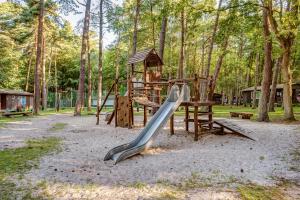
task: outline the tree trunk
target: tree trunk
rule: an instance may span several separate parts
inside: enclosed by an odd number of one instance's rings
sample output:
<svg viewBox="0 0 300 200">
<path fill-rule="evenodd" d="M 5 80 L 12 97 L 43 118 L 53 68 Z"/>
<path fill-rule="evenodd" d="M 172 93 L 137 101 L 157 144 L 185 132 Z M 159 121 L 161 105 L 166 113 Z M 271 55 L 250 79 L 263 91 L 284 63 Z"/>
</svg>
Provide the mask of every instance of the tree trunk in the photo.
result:
<svg viewBox="0 0 300 200">
<path fill-rule="evenodd" d="M 210 71 L 211 63 L 213 48 L 217 31 L 219 23 L 220 9 L 222 4 L 222 0 L 219 0 L 218 8 L 215 21 L 214 23 L 213 30 L 211 38 L 209 47 L 208 52 L 207 62 L 205 70 L 203 72 L 204 77 L 208 78 L 209 76 Z M 207 90 L 208 82 L 203 82 L 203 84 L 201 84 L 200 93 L 200 101 L 206 101 L 207 99 Z"/>
<path fill-rule="evenodd" d="M 38 27 L 38 34 L 37 45 L 36 62 L 35 69 L 34 88 L 34 104 L 33 106 L 34 114 L 37 115 L 39 114 L 40 102 L 40 70 L 42 62 L 42 58 L 43 34 L 44 12 L 44 0 L 40 0 L 39 4 L 39 8 Z"/>
<path fill-rule="evenodd" d="M 165 40 L 166 36 L 167 22 L 168 19 L 167 16 L 163 16 L 161 27 L 160 37 L 159 48 L 159 55 L 162 61 L 163 61 L 164 56 Z"/>
<path fill-rule="evenodd" d="M 43 43 L 42 47 L 43 45 L 42 54 L 42 110 L 47 110 L 47 92 L 46 75 L 46 55 L 45 40 L 45 36 L 43 36 Z"/>
<path fill-rule="evenodd" d="M 229 37 L 228 35 L 226 39 L 225 37 L 225 41 L 224 41 L 222 53 L 219 57 L 216 65 L 214 74 L 212 82 L 211 90 L 212 94 L 211 92 L 212 96 L 214 91 L 215 90 L 216 84 L 217 79 L 222 65 L 223 64 L 223 60 L 226 54 L 227 54 L 227 50 Z"/>
<path fill-rule="evenodd" d="M 54 73 L 55 79 L 55 109 L 57 113 L 59 110 L 58 95 L 58 84 L 57 69 L 57 55 L 55 51 L 54 65 L 55 75 Z M 72 93 L 71 94 L 72 96 Z"/>
<path fill-rule="evenodd" d="M 28 92 L 29 86 L 30 73 L 31 69 L 32 61 L 34 55 L 32 51 L 28 65 L 27 74 L 26 80 L 25 91 Z"/>
<path fill-rule="evenodd" d="M 134 20 L 134 25 L 133 40 L 133 44 L 132 55 L 134 55 L 136 53 L 137 49 L 137 34 L 138 30 L 137 29 L 140 10 L 140 8 L 141 0 L 136 0 L 136 12 Z"/>
<path fill-rule="evenodd" d="M 90 11 L 91 4 L 91 0 L 87 0 L 85 14 L 83 31 L 82 40 L 81 56 L 80 65 L 80 73 L 78 89 L 77 96 L 76 105 L 75 107 L 74 116 L 77 116 L 81 115 L 82 106 L 84 101 L 84 93 L 85 73 L 86 57 L 87 45 L 87 40 L 89 32 Z"/>
<path fill-rule="evenodd" d="M 275 112 L 274 106 L 276 95 L 276 89 L 278 78 L 278 77 L 280 70 L 280 66 L 282 61 L 282 57 L 281 57 L 277 59 L 277 62 L 273 71 L 273 74 L 272 83 L 270 97 L 268 107 L 269 112 Z"/>
<path fill-rule="evenodd" d="M 179 58 L 178 73 L 178 79 L 182 79 L 183 77 L 184 54 L 184 50 L 185 28 L 184 20 L 185 16 L 184 18 L 185 13 L 184 12 L 184 8 L 182 8 L 180 22 L 181 20 L 181 33 L 180 54 Z"/>
<path fill-rule="evenodd" d="M 284 116 L 284 120 L 295 120 L 292 103 L 292 77 L 290 67 L 290 62 L 291 46 L 286 46 L 286 48 L 284 49 L 281 67 L 282 67 L 283 88 L 283 98 Z"/>
<path fill-rule="evenodd" d="M 88 48 L 87 46 L 88 50 L 87 49 L 88 53 L 88 111 L 90 112 L 92 109 L 92 104 L 91 106 L 92 102 L 92 70 L 90 56 L 91 58 L 90 47 L 90 40 L 88 35 Z"/>
<path fill-rule="evenodd" d="M 271 78 L 272 68 L 272 47 L 271 34 L 269 28 L 267 12 L 268 12 L 266 8 L 263 8 L 263 24 L 264 44 L 264 51 L 265 57 L 264 61 L 263 78 L 261 86 L 261 95 L 259 100 L 258 115 L 258 121 L 269 121 L 268 110 L 268 104 L 270 93 Z"/>
<path fill-rule="evenodd" d="M 156 46 L 155 37 L 156 39 L 155 34 L 155 23 L 153 15 L 153 7 L 152 0 L 150 0 L 150 10 L 151 18 L 152 32 L 153 47 L 154 49 Z"/>
<path fill-rule="evenodd" d="M 52 59 L 53 49 L 51 44 L 49 59 L 48 75 L 47 79 L 47 83 L 46 86 L 47 84 L 46 93 L 49 94 L 49 81 L 50 83 L 52 76 L 51 78 L 52 63 Z"/>
<path fill-rule="evenodd" d="M 256 109 L 257 107 L 257 100 L 256 102 L 257 95 L 256 97 L 258 82 L 259 82 L 258 78 L 259 80 L 259 72 L 260 60 L 260 56 L 258 52 L 256 55 L 256 59 L 255 63 L 256 61 L 255 66 L 256 64 L 255 70 L 255 74 L 254 87 L 253 94 L 252 105 L 252 109 Z"/>
<path fill-rule="evenodd" d="M 103 56 L 103 19 L 103 0 L 100 0 L 99 20 L 99 48 L 98 73 L 98 80 L 97 99 L 97 120 L 96 124 L 99 125 L 100 117 L 100 109 L 102 102 L 102 74 L 103 60 L 102 56 Z"/>
</svg>

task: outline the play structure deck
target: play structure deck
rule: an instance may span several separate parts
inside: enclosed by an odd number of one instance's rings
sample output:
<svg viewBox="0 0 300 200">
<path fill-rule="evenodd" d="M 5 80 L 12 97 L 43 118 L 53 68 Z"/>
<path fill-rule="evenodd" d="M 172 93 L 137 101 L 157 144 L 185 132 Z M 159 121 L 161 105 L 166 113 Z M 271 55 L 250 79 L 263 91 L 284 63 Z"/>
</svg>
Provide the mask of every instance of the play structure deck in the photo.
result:
<svg viewBox="0 0 300 200">
<path fill-rule="evenodd" d="M 213 94 L 212 83 L 212 79 L 200 77 L 196 74 L 192 78 L 163 80 L 161 77 L 162 67 L 163 64 L 159 57 L 153 49 L 140 52 L 135 55 L 128 61 L 131 69 L 126 81 L 120 81 L 118 76 L 110 89 L 105 99 L 111 94 L 114 88 L 115 98 L 114 110 L 110 116 L 107 123 L 110 125 L 115 118 L 115 126 L 133 128 L 134 124 L 134 116 L 133 107 L 134 103 L 142 106 L 144 114 L 143 119 L 144 128 L 140 133 L 138 137 L 133 141 L 116 147 L 110 150 L 103 160 L 114 160 L 116 163 L 143 151 L 150 145 L 154 137 L 165 124 L 170 120 L 170 130 L 172 136 L 175 133 L 174 124 L 174 113 L 180 107 L 185 107 L 185 130 L 190 133 L 189 125 L 193 122 L 194 138 L 196 142 L 201 134 L 208 133 L 223 135 L 230 132 L 231 133 L 245 138 L 252 139 L 249 135 L 244 134 L 244 130 L 232 124 L 225 121 L 213 120 L 213 106 L 216 103 L 212 101 Z M 126 83 L 127 91 L 124 96 L 120 96 L 118 89 L 120 83 Z M 168 91 L 168 98 L 160 106 L 161 98 L 160 94 L 164 89 Z M 200 100 L 200 89 L 204 84 L 206 89 L 205 95 L 207 100 Z M 150 107 L 153 115 L 150 121 L 147 122 L 148 108 Z M 99 121 L 99 114 L 104 106 L 101 106 L 97 113 L 97 118 Z M 140 62 L 144 63 L 142 69 L 136 65 Z"/>
</svg>

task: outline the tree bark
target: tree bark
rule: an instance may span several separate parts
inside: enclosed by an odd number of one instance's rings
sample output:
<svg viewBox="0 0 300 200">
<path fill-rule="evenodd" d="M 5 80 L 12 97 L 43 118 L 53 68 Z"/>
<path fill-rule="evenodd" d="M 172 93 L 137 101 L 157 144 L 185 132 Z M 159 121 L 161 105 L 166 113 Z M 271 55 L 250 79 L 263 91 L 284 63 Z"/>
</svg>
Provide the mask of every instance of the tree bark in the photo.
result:
<svg viewBox="0 0 300 200">
<path fill-rule="evenodd" d="M 100 0 L 99 20 L 99 48 L 98 73 L 98 80 L 97 99 L 97 120 L 96 124 L 99 125 L 100 117 L 100 109 L 102 102 L 102 76 L 103 58 L 103 0 Z"/>
<path fill-rule="evenodd" d="M 42 47 L 43 45 L 42 54 L 42 110 L 47 110 L 47 92 L 46 75 L 46 55 L 45 40 L 45 36 L 43 36 L 43 42 L 41 43 L 43 43 Z"/>
<path fill-rule="evenodd" d="M 84 22 L 83 32 L 82 39 L 81 57 L 80 64 L 80 73 L 78 89 L 77 96 L 76 104 L 74 114 L 74 116 L 80 116 L 81 114 L 82 106 L 84 102 L 84 92 L 85 72 L 86 58 L 87 44 L 87 40 L 89 32 L 90 11 L 91 4 L 91 0 L 87 0 L 85 13 Z"/>
<path fill-rule="evenodd" d="M 265 57 L 264 61 L 263 78 L 261 86 L 261 95 L 259 100 L 258 115 L 258 121 L 269 121 L 268 110 L 268 104 L 270 93 L 271 78 L 272 70 L 272 47 L 271 34 L 269 29 L 267 9 L 263 7 L 263 24 L 264 44 L 264 51 Z"/>
<path fill-rule="evenodd" d="M 40 102 L 40 70 L 42 62 L 42 49 L 43 43 L 42 45 L 43 39 L 43 33 L 44 13 L 44 0 L 40 0 L 39 4 L 39 8 L 38 27 L 38 34 L 37 45 L 36 62 L 35 69 L 34 88 L 34 104 L 33 106 L 34 114 L 37 115 L 39 114 Z"/>
<path fill-rule="evenodd" d="M 137 49 L 137 35 L 138 29 L 137 31 L 138 22 L 140 11 L 141 0 L 136 0 L 136 12 L 134 20 L 134 25 L 133 40 L 133 44 L 132 55 L 134 55 L 136 53 Z"/>
<path fill-rule="evenodd" d="M 285 25 L 282 24 L 278 25 L 278 23 L 282 23 L 282 20 L 276 21 L 273 15 L 272 0 L 267 1 L 268 17 L 272 29 L 275 34 L 277 39 L 280 43 L 281 47 L 283 50 L 283 55 L 281 67 L 283 83 L 284 84 L 283 89 L 283 96 L 284 118 L 286 120 L 295 120 L 292 103 L 292 75 L 290 65 L 291 48 L 292 48 L 296 35 L 296 34 L 292 33 L 296 30 L 300 23 L 299 18 L 299 4 L 297 0 L 292 0 L 287 2 L 285 12 L 288 12 L 289 17 L 285 20 Z M 279 15 L 280 13 L 280 19 L 283 13 L 283 9 L 281 9 Z M 280 30 L 280 26 L 281 28 L 284 27 L 284 30 Z"/>
<path fill-rule="evenodd" d="M 256 59 L 255 63 L 256 61 L 255 66 L 256 64 L 255 71 L 254 86 L 253 94 L 252 105 L 252 109 L 256 109 L 257 107 L 257 103 L 256 98 L 258 97 L 256 97 L 258 82 L 259 82 L 258 78 L 259 80 L 259 72 L 260 60 L 260 56 L 258 52 L 256 55 Z"/>
<path fill-rule="evenodd" d="M 54 68 L 55 72 L 54 77 L 55 75 L 54 79 L 55 77 L 55 109 L 57 113 L 59 110 L 58 94 L 58 84 L 57 69 L 57 54 L 55 50 L 54 64 Z M 72 96 L 72 91 L 71 94 Z"/>
<path fill-rule="evenodd" d="M 222 53 L 219 57 L 216 65 L 214 74 L 212 82 L 211 90 L 212 94 L 211 92 L 212 96 L 214 91 L 215 90 L 217 78 L 218 78 L 221 67 L 223 63 L 223 60 L 227 53 L 227 50 L 229 37 L 228 35 L 227 38 L 226 37 L 223 45 L 223 47 Z"/>
<path fill-rule="evenodd" d="M 214 24 L 213 29 L 213 30 L 210 42 L 207 56 L 207 60 L 206 67 L 203 74 L 204 77 L 208 78 L 209 76 L 210 71 L 211 63 L 213 48 L 217 31 L 219 23 L 220 11 L 220 10 L 222 3 L 223 0 L 219 0 L 218 8 Z M 203 82 L 203 84 L 201 84 L 201 86 L 200 91 L 201 89 L 200 96 L 200 101 L 206 101 L 207 99 L 207 90 L 208 82 Z"/>
<path fill-rule="evenodd" d="M 185 13 L 184 8 L 182 8 L 180 20 L 181 24 L 181 35 L 180 52 L 179 58 L 178 73 L 178 79 L 182 79 L 183 77 L 184 58 L 184 47 L 185 31 L 185 25 L 184 21 L 185 15 L 184 17 Z"/>
<path fill-rule="evenodd" d="M 280 70 L 281 67 L 280 67 L 282 59 L 282 57 L 278 58 L 274 69 L 273 71 L 273 75 L 271 89 L 269 102 L 268 107 L 269 112 L 275 112 L 274 106 L 276 95 L 276 89 L 278 78 L 278 77 Z"/>
<path fill-rule="evenodd" d="M 156 40 L 155 33 L 155 23 L 153 15 L 153 7 L 152 0 L 150 0 L 150 12 L 151 18 L 152 32 L 153 47 L 154 49 L 156 46 L 156 45 L 155 38 Z"/>
<path fill-rule="evenodd" d="M 284 49 L 283 55 L 281 67 L 282 67 L 283 88 L 283 98 L 284 116 L 284 120 L 291 120 L 291 121 L 295 120 L 294 113 L 293 114 L 292 95 L 292 76 L 290 68 L 290 60 L 291 48 L 292 47 L 288 46 Z"/>
<path fill-rule="evenodd" d="M 91 58 L 90 45 L 90 39 L 88 35 L 88 48 L 87 46 L 88 50 L 87 49 L 88 53 L 88 111 L 90 112 L 92 109 L 92 73 L 91 60 L 90 56 Z"/>
<path fill-rule="evenodd" d="M 162 20 L 161 29 L 160 35 L 159 50 L 159 55 L 162 61 L 163 61 L 164 56 L 165 40 L 166 36 L 167 22 L 168 19 L 167 16 L 163 16 Z"/>
<path fill-rule="evenodd" d="M 28 92 L 29 86 L 29 81 L 31 68 L 33 56 L 34 56 L 33 52 L 32 51 L 28 65 L 27 74 L 26 80 L 25 91 Z"/>
</svg>

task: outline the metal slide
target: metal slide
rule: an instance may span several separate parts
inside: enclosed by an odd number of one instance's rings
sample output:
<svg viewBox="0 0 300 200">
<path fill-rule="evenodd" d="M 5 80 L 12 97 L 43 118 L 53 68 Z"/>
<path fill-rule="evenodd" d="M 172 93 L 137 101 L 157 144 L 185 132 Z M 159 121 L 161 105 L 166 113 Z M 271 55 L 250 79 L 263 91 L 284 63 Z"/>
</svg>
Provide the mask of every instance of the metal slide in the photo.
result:
<svg viewBox="0 0 300 200">
<path fill-rule="evenodd" d="M 105 156 L 104 161 L 112 159 L 117 163 L 141 152 L 148 148 L 150 146 L 153 139 L 158 133 L 161 128 L 164 127 L 168 120 L 177 109 L 181 103 L 181 102 L 185 101 L 189 101 L 190 95 L 189 88 L 187 85 L 183 85 L 180 95 L 179 92 L 179 88 L 176 84 L 171 89 L 168 97 L 163 104 L 146 125 L 144 129 L 140 133 L 138 137 L 134 141 L 116 147 L 110 150 Z"/>
</svg>

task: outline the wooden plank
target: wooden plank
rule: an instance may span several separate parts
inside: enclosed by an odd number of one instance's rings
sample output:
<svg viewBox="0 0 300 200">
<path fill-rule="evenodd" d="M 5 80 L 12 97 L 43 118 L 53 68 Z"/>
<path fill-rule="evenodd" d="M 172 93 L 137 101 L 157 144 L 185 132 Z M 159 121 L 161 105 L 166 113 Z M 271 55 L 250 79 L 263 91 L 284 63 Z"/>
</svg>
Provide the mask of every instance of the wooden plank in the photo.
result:
<svg viewBox="0 0 300 200">
<path fill-rule="evenodd" d="M 195 107 L 194 110 L 195 108 L 194 117 L 194 133 L 195 131 L 194 141 L 198 141 L 198 127 L 199 126 L 198 122 L 199 124 L 198 119 L 198 113 L 197 115 L 198 111 L 198 107 L 196 105 Z"/>
<path fill-rule="evenodd" d="M 254 139 L 246 135 L 247 133 L 247 131 L 236 125 L 227 121 L 223 120 L 214 120 L 214 123 L 232 132 L 233 133 L 242 137 L 244 137 L 252 140 L 255 141 Z"/>
<path fill-rule="evenodd" d="M 187 106 L 185 106 L 185 130 L 188 131 L 189 131 L 189 120 L 188 122 L 189 116 L 189 107 Z"/>
</svg>

